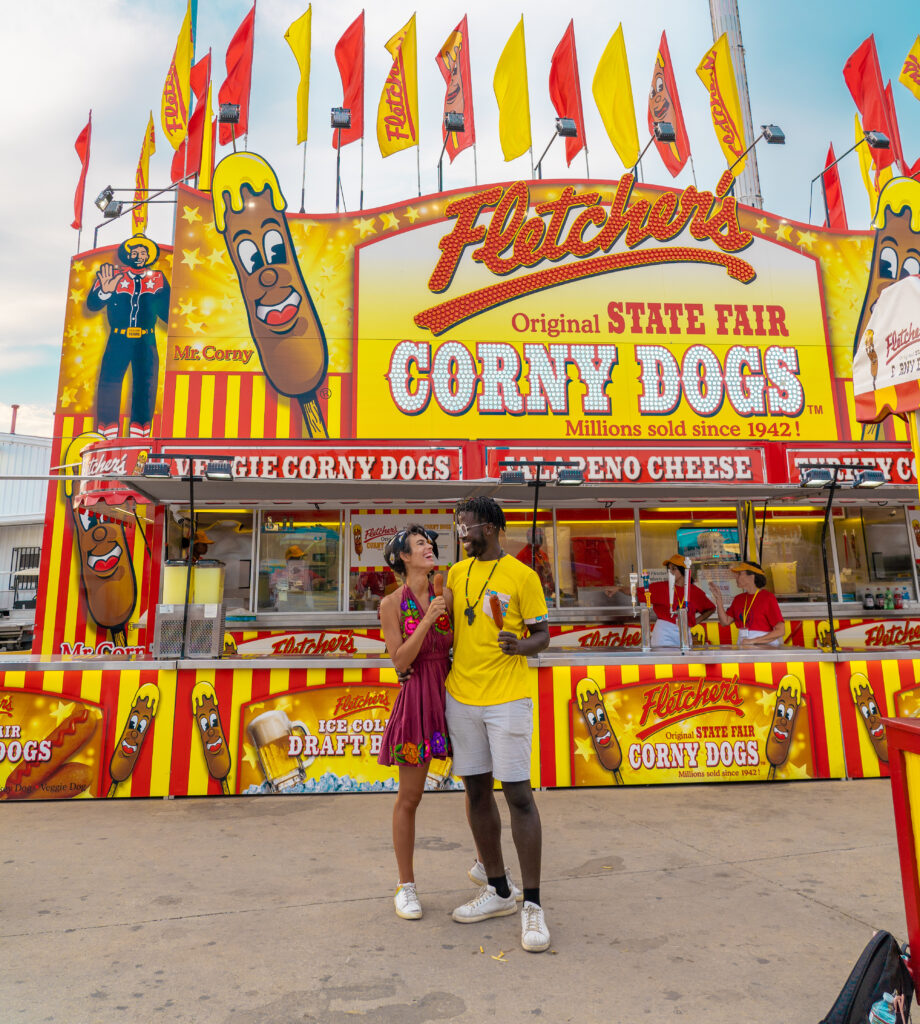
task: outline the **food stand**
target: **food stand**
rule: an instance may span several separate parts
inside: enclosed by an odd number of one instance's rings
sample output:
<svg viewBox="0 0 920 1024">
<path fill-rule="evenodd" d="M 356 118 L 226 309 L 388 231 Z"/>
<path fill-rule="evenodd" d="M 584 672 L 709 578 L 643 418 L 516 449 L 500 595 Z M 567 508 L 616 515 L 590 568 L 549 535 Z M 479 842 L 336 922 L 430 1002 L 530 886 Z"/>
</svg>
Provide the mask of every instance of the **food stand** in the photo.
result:
<svg viewBox="0 0 920 1024">
<path fill-rule="evenodd" d="M 888 774 L 883 715 L 916 713 L 920 613 L 917 470 L 905 429 L 888 421 L 869 437 L 856 420 L 849 385 L 853 337 L 874 260 L 872 232 L 831 233 L 736 205 L 723 180 L 713 192 L 638 185 L 633 181 L 532 181 L 472 188 L 338 217 L 291 214 L 269 165 L 254 154 L 234 154 L 215 173 L 214 194 L 179 189 L 174 248 L 160 247 L 157 266 L 171 286 L 168 321 L 156 328 L 160 362 L 153 422 L 133 425 L 125 405 L 116 436 L 102 436 L 94 413 L 96 374 L 106 332 L 87 298 L 117 246 L 81 253 L 72 261 L 53 457 L 63 479 L 50 481 L 33 655 L 5 663 L 0 688 L 0 798 L 249 794 L 393 790 L 396 773 L 375 763 L 379 740 L 398 688 L 375 610 L 394 580 L 382 561 L 383 544 L 404 523 L 417 520 L 437 532 L 442 566 L 460 557 L 452 511 L 460 498 L 489 493 L 507 510 L 506 551 L 539 567 L 550 610 L 551 646 L 530 664 L 536 717 L 531 780 L 541 787 L 856 777 Z M 784 613 L 787 631 L 780 649 L 740 648 L 715 619 L 693 628 L 692 647 L 648 650 L 630 580 L 665 578 L 661 562 L 677 551 L 691 560 L 693 580 L 733 593 L 732 562 L 759 559 Z M 844 469 L 830 510 L 827 582 L 820 542 L 827 495 L 802 486 L 801 465 L 877 466 L 882 486 L 866 491 Z M 581 468 L 578 486 L 561 486 L 557 462 Z M 827 583 L 840 651 L 827 648 Z M 501 482 L 510 464 L 521 464 L 524 482 Z"/>
</svg>

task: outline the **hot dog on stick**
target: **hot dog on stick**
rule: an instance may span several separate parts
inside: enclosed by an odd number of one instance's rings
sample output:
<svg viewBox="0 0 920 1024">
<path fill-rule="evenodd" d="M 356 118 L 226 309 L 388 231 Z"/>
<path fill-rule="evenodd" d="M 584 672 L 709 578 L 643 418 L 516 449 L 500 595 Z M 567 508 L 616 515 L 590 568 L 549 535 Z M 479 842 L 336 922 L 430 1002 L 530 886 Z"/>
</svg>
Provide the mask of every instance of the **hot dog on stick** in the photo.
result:
<svg viewBox="0 0 920 1024">
<path fill-rule="evenodd" d="M 488 597 L 492 618 L 500 632 L 504 627 L 501 601 L 497 594 L 491 592 Z"/>
</svg>

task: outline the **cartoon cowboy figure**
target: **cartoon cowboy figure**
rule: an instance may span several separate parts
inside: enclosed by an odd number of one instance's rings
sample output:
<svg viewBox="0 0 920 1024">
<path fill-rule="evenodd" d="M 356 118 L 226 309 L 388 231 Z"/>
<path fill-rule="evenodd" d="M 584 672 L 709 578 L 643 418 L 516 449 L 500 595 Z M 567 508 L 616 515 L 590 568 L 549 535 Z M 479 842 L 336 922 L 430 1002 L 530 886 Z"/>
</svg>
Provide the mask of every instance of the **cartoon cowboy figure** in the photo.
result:
<svg viewBox="0 0 920 1024">
<path fill-rule="evenodd" d="M 158 246 L 140 233 L 124 241 L 117 251 L 123 269 L 108 263 L 102 264 L 86 301 L 87 310 L 94 312 L 106 309 L 111 332 L 101 361 L 98 381 L 96 418 L 99 432 L 111 440 L 118 435 L 122 383 L 130 365 L 132 376 L 130 437 L 149 437 L 155 403 L 159 366 L 155 329 L 157 318 L 167 322 L 170 292 L 169 282 L 161 271 L 151 269 L 159 254 Z"/>
</svg>

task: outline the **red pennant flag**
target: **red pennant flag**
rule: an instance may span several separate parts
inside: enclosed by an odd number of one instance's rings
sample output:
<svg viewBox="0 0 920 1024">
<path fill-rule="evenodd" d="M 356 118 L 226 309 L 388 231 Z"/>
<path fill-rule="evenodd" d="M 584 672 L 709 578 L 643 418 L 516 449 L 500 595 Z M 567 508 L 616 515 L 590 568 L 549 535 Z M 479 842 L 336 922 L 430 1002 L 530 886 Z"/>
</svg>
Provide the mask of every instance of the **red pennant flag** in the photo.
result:
<svg viewBox="0 0 920 1024">
<path fill-rule="evenodd" d="M 204 101 L 210 81 L 211 69 L 211 51 L 191 68 L 190 85 L 195 98 L 195 107 L 189 120 L 187 135 L 174 154 L 171 169 L 171 181 L 176 182 L 192 172 L 197 172 L 200 166 L 204 124 L 206 114 Z"/>
<path fill-rule="evenodd" d="M 827 219 L 826 220 L 827 226 L 833 230 L 846 231 L 848 227 L 842 190 L 833 145 L 830 144 L 825 165 L 826 169 L 822 175 L 822 185 L 824 192 Z"/>
<path fill-rule="evenodd" d="M 436 62 L 446 85 L 444 112 L 460 112 L 464 119 L 464 133 L 447 133 L 442 124 L 442 139 L 447 139 L 446 149 L 451 162 L 461 151 L 475 144 L 475 128 L 469 54 L 469 38 L 466 15 L 448 37 L 436 56 Z"/>
<path fill-rule="evenodd" d="M 220 104 L 239 104 L 239 123 L 235 125 L 220 123 L 219 141 L 222 146 L 248 133 L 248 112 L 250 93 L 253 50 L 255 3 L 253 7 L 243 20 L 228 46 L 225 62 L 227 71 L 227 76 L 219 91 L 218 98 Z"/>
<path fill-rule="evenodd" d="M 585 147 L 584 121 L 578 70 L 573 19 L 569 24 L 552 57 L 549 79 L 549 91 L 551 100 L 558 116 L 573 119 L 577 125 L 578 136 L 574 138 L 570 137 L 565 138 L 567 165 L 569 165 L 580 150 Z"/>
<path fill-rule="evenodd" d="M 892 133 L 888 120 L 887 109 L 874 36 L 870 35 L 848 59 L 843 70 L 843 75 L 848 88 L 860 113 L 864 131 L 875 130 L 883 132 L 891 139 Z M 896 157 L 892 148 L 869 150 L 877 170 L 890 166 Z"/>
<path fill-rule="evenodd" d="M 343 86 L 343 107 L 351 109 L 351 128 L 341 130 L 340 144 L 343 146 L 363 137 L 364 131 L 364 90 L 365 36 L 364 11 L 362 11 L 340 39 L 335 48 L 335 56 Z M 335 129 L 332 140 L 333 149 L 339 144 L 338 138 L 339 132 Z"/>
<path fill-rule="evenodd" d="M 662 160 L 672 177 L 677 176 L 685 165 L 690 155 L 689 140 L 684 122 L 665 31 L 662 33 L 659 48 L 655 61 L 648 107 L 648 132 L 654 133 L 654 122 L 669 122 L 674 129 L 676 138 L 674 143 L 654 141 Z"/>
<path fill-rule="evenodd" d="M 907 165 L 904 158 L 892 86 L 889 79 L 884 91 L 887 118 L 890 130 L 891 149 L 894 155 L 894 159 L 903 173 Z"/>
<path fill-rule="evenodd" d="M 91 132 L 91 109 L 87 123 L 78 136 L 75 143 L 75 150 L 81 162 L 81 171 L 74 199 L 74 220 L 71 227 L 78 230 L 82 230 L 82 218 L 84 199 L 85 184 L 90 154 Z"/>
</svg>

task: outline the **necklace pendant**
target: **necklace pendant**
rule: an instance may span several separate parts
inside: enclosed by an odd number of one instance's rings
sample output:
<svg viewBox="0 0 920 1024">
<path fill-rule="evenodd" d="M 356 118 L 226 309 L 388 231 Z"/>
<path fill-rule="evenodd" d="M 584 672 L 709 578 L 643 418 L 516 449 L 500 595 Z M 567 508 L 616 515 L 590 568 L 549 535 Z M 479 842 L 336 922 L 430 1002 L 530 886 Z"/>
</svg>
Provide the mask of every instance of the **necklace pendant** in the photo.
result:
<svg viewBox="0 0 920 1024">
<path fill-rule="evenodd" d="M 472 606 L 468 606 L 465 610 L 466 617 L 469 624 L 472 625 L 475 617 L 475 611 Z"/>
</svg>

